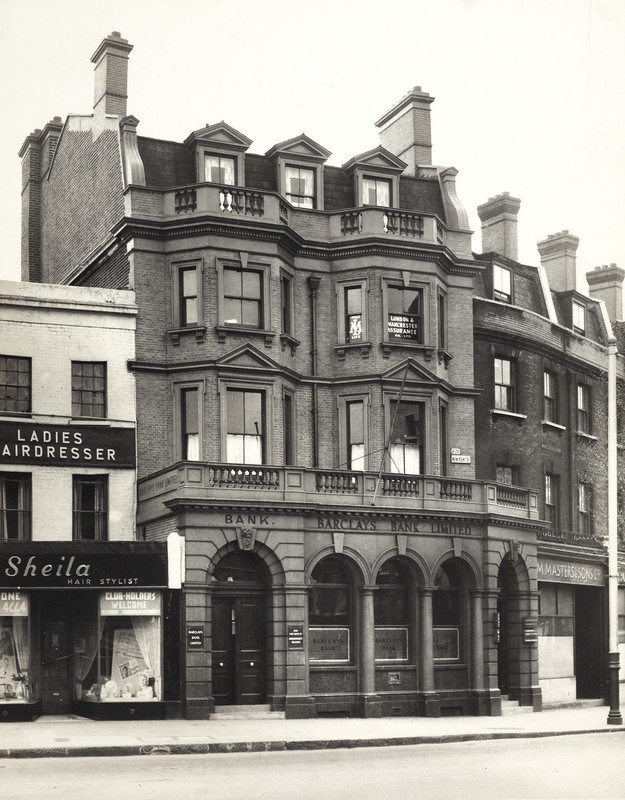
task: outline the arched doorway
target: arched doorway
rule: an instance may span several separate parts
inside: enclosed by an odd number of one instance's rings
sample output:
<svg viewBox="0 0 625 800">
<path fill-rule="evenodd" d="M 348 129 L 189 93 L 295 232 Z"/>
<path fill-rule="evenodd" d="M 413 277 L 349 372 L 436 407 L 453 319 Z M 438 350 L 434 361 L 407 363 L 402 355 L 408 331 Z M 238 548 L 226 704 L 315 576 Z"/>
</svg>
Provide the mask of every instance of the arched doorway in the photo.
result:
<svg viewBox="0 0 625 800">
<path fill-rule="evenodd" d="M 237 551 L 226 555 L 214 568 L 212 579 L 212 692 L 216 705 L 234 705 L 257 704 L 265 702 L 267 695 L 267 605 L 270 577 L 267 567 L 258 555 L 247 551 Z"/>
</svg>

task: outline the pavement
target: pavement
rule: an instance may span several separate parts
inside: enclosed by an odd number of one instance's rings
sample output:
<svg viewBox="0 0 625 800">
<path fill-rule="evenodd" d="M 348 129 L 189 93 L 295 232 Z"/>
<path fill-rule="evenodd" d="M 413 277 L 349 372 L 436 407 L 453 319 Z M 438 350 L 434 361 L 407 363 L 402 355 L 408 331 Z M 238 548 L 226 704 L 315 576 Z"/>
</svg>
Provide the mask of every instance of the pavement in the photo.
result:
<svg viewBox="0 0 625 800">
<path fill-rule="evenodd" d="M 609 706 L 595 705 L 520 713 L 498 717 L 447 717 L 435 718 L 413 717 L 286 720 L 282 719 L 170 720 L 97 721 L 75 716 L 43 716 L 32 722 L 0 723 L 0 758 L 21 758 L 229 753 L 390 746 L 517 738 L 528 738 L 593 733 L 616 735 L 625 733 L 625 725 L 607 724 Z"/>
</svg>

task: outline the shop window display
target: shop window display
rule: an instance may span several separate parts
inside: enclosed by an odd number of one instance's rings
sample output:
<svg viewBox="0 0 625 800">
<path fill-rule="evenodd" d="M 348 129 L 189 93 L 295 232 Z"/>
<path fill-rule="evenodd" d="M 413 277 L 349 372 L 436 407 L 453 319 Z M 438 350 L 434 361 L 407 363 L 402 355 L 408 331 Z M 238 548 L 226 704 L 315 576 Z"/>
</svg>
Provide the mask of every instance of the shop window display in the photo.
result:
<svg viewBox="0 0 625 800">
<path fill-rule="evenodd" d="M 29 615 L 29 598 L 21 592 L 2 592 L 0 598 L 0 702 L 24 703 L 31 699 L 30 671 L 30 638 Z"/>
<path fill-rule="evenodd" d="M 87 608 L 76 621 L 74 646 L 75 662 L 76 698 L 90 702 L 129 702 L 162 700 L 161 685 L 161 639 L 160 594 L 156 592 L 123 592 L 105 592 L 99 598 L 99 614 L 88 613 Z"/>
</svg>

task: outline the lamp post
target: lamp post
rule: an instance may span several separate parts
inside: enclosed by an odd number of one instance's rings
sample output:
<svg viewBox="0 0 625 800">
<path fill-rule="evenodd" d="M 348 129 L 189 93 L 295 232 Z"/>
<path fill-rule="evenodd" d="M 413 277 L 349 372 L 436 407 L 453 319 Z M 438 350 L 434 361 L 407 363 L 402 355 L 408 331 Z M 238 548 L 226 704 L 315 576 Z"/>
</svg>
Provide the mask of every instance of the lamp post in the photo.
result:
<svg viewBox="0 0 625 800">
<path fill-rule="evenodd" d="M 622 718 L 619 706 L 619 671 L 620 667 L 618 645 L 618 542 L 617 519 L 617 415 L 616 392 L 617 344 L 613 335 L 608 340 L 608 593 L 609 649 L 608 656 L 610 709 L 606 724 L 622 724 Z"/>
</svg>

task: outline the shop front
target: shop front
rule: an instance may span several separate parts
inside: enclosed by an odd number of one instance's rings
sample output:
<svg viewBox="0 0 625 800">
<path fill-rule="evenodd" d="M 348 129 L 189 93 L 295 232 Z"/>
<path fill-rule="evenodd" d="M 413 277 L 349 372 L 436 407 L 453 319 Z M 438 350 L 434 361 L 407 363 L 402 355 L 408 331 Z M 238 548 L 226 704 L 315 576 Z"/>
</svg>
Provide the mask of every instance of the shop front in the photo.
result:
<svg viewBox="0 0 625 800">
<path fill-rule="evenodd" d="M 163 718 L 171 712 L 177 696 L 178 668 L 171 645 L 178 635 L 178 593 L 168 590 L 167 549 L 165 543 L 109 542 L 14 542 L 0 554 L 0 721 L 31 720 L 41 715 L 74 713 L 97 719 Z"/>
<path fill-rule="evenodd" d="M 581 699 L 598 699 L 603 697 L 605 688 L 605 654 L 607 650 L 605 603 L 607 574 L 605 565 L 599 562 L 582 562 L 538 555 L 539 625 L 538 637 L 540 685 L 544 704 L 559 704 Z"/>
</svg>

